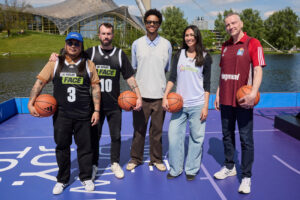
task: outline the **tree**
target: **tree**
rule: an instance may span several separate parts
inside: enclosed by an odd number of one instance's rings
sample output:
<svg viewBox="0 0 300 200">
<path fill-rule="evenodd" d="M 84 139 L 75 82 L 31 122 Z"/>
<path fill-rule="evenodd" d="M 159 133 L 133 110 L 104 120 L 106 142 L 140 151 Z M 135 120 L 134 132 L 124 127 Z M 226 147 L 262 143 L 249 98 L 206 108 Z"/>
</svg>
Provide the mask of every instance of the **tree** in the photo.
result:
<svg viewBox="0 0 300 200">
<path fill-rule="evenodd" d="M 247 35 L 257 38 L 259 40 L 263 39 L 265 30 L 263 21 L 259 15 L 259 11 L 249 8 L 242 11 L 242 12 L 240 15 L 240 17 L 244 24 L 243 29 L 244 32 L 247 32 Z"/>
<path fill-rule="evenodd" d="M 219 32 L 221 38 L 223 38 L 223 41 L 220 42 L 224 42 L 224 41 L 229 39 L 230 36 L 227 33 L 225 28 L 225 24 L 224 20 L 225 18 L 228 14 L 233 12 L 233 11 L 231 8 L 230 10 L 226 10 L 223 12 L 223 16 L 220 12 L 217 17 L 217 18 L 214 23 L 215 27 L 215 30 Z"/>
<path fill-rule="evenodd" d="M 11 30 L 14 29 L 22 29 L 26 28 L 25 26 L 24 19 L 22 18 L 26 17 L 26 14 L 24 12 L 26 8 L 33 7 L 24 1 L 19 2 L 18 0 L 5 0 L 4 5 L 3 5 L 1 10 L 0 11 L 0 24 L 2 24 L 4 30 L 7 30 L 7 35 L 10 36 Z"/>
<path fill-rule="evenodd" d="M 215 36 L 214 33 L 213 33 L 209 30 L 201 30 L 201 33 L 204 47 L 207 48 L 212 48 L 216 42 Z"/>
<path fill-rule="evenodd" d="M 161 26 L 161 35 L 163 36 L 170 41 L 173 47 L 176 47 L 181 46 L 182 42 L 182 38 L 184 29 L 188 26 L 188 22 L 187 21 L 184 17 L 184 13 L 179 9 L 181 8 L 173 7 L 167 7 L 166 9 L 162 11 L 162 14 L 164 18 L 164 20 Z"/>
<path fill-rule="evenodd" d="M 296 47 L 299 48 L 300 48 L 300 36 L 298 36 L 296 42 Z"/>
<path fill-rule="evenodd" d="M 296 44 L 297 40 L 296 35 L 299 30 L 300 26 L 299 17 L 295 14 L 291 8 L 288 7 L 284 9 L 274 13 L 266 20 L 265 21 L 266 37 L 268 42 L 279 49 L 284 50 L 288 50 L 290 49 Z"/>
</svg>

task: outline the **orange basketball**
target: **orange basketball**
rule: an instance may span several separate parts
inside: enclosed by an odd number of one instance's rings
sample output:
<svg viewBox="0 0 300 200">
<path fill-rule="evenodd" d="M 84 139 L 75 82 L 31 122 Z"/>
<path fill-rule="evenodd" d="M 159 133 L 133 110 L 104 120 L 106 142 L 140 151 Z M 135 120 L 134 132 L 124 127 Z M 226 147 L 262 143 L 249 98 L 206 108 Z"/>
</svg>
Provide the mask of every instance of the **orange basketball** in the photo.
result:
<svg viewBox="0 0 300 200">
<path fill-rule="evenodd" d="M 173 93 L 169 93 L 167 97 L 169 108 L 169 112 L 174 113 L 180 111 L 183 105 L 183 100 L 181 96 L 182 95 L 180 95 L 176 93 L 172 92 Z"/>
<path fill-rule="evenodd" d="M 135 93 L 131 91 L 125 91 L 123 92 L 122 92 L 118 98 L 118 103 L 120 107 L 124 110 L 129 111 L 133 109 L 136 105 L 136 103 L 137 97 Z"/>
<path fill-rule="evenodd" d="M 245 85 L 240 88 L 238 90 L 236 94 L 237 101 L 243 97 L 248 94 L 250 94 L 251 90 L 252 90 L 252 86 L 249 85 Z M 256 97 L 255 99 L 254 106 L 257 105 L 260 99 L 260 93 L 258 92 Z"/>
<path fill-rule="evenodd" d="M 57 103 L 55 98 L 51 95 L 47 94 L 42 94 L 38 96 L 35 101 L 34 106 L 37 112 L 43 117 L 47 117 L 53 115 L 55 112 L 57 107 Z"/>
</svg>

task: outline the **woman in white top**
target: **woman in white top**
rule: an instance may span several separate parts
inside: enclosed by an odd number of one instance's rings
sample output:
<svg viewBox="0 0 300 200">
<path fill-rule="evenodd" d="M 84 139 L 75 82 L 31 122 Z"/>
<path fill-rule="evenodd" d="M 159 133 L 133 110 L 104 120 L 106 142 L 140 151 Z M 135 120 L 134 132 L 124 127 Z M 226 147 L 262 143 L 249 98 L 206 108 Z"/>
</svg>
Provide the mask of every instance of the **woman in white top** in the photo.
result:
<svg viewBox="0 0 300 200">
<path fill-rule="evenodd" d="M 184 160 L 184 149 L 186 128 L 187 120 L 189 123 L 189 130 L 190 128 L 189 139 L 188 152 L 185 165 L 185 171 L 187 180 L 193 180 L 197 174 L 200 168 L 202 153 L 202 146 L 204 138 L 206 120 L 208 113 L 208 107 L 210 88 L 210 75 L 212 59 L 204 50 L 201 33 L 197 27 L 193 25 L 191 25 L 184 30 L 183 37 L 183 44 L 181 50 L 174 56 L 172 65 L 171 74 L 168 81 L 163 99 L 163 108 L 168 112 L 168 105 L 167 96 L 177 80 L 176 92 L 183 97 L 183 108 L 178 112 L 172 114 L 168 135 L 169 143 L 169 156 L 170 170 L 167 176 L 168 180 L 178 176 L 183 172 Z"/>
</svg>

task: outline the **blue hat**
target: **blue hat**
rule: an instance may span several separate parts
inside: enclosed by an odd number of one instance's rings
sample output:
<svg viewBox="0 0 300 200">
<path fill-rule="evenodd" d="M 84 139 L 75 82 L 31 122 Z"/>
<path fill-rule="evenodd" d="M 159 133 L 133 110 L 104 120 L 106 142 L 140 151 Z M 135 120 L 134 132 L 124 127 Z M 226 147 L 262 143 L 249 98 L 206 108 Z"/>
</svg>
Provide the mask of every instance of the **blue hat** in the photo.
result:
<svg viewBox="0 0 300 200">
<path fill-rule="evenodd" d="M 65 40 L 65 41 L 70 39 L 79 40 L 77 41 L 83 42 L 83 39 L 80 33 L 74 32 L 70 32 L 67 36 Z"/>
</svg>

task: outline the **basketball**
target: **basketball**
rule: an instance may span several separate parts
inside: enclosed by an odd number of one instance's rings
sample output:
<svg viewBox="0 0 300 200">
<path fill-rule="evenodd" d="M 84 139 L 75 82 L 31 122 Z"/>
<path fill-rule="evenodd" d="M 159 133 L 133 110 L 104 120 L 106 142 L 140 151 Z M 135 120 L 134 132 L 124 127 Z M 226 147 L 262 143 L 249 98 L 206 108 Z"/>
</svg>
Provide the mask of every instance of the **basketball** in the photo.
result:
<svg viewBox="0 0 300 200">
<path fill-rule="evenodd" d="M 236 94 L 237 101 L 243 97 L 248 94 L 250 94 L 251 90 L 252 90 L 252 86 L 249 85 L 245 85 L 240 88 L 238 90 Z M 257 105 L 260 99 L 260 93 L 258 92 L 256 97 L 255 99 L 254 106 Z"/>
<path fill-rule="evenodd" d="M 132 110 L 136 105 L 136 103 L 137 97 L 135 93 L 131 91 L 126 91 L 122 92 L 118 98 L 118 104 L 123 110 L 128 111 Z"/>
<path fill-rule="evenodd" d="M 55 98 L 51 95 L 47 94 L 42 94 L 38 96 L 35 101 L 34 106 L 36 110 L 42 118 L 43 117 L 47 117 L 53 115 L 55 112 L 57 107 L 57 103 Z"/>
<path fill-rule="evenodd" d="M 183 105 L 183 100 L 181 96 L 182 95 L 180 95 L 176 93 L 172 92 L 173 93 L 169 93 L 167 97 L 169 108 L 169 112 L 173 113 L 177 112 L 181 110 Z"/>
</svg>

